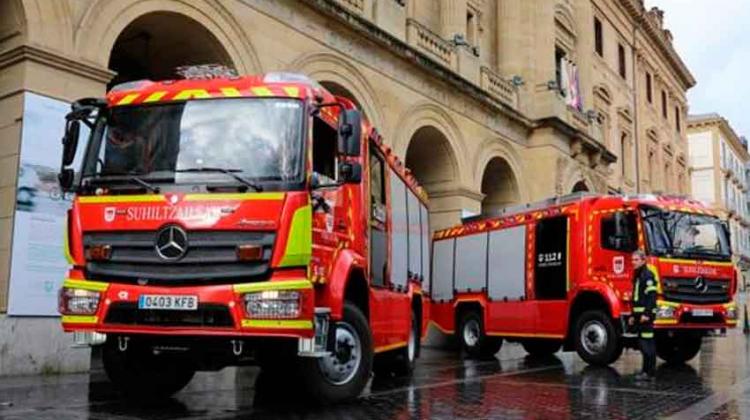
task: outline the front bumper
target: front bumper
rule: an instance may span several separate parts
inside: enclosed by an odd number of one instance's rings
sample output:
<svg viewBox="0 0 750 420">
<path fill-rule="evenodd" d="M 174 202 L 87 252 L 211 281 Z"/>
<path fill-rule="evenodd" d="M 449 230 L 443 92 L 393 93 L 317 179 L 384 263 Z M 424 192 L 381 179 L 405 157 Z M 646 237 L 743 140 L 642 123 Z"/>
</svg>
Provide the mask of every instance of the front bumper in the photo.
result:
<svg viewBox="0 0 750 420">
<path fill-rule="evenodd" d="M 105 334 L 139 334 L 176 336 L 268 337 L 312 338 L 314 334 L 315 299 L 313 284 L 307 279 L 289 279 L 285 278 L 262 282 L 227 285 L 216 285 L 177 287 L 145 286 L 74 279 L 66 279 L 62 288 L 90 290 L 101 293 L 97 312 L 92 315 L 63 315 L 61 320 L 63 328 L 66 332 L 93 332 Z M 192 315 L 187 311 L 174 312 L 175 317 L 167 322 L 159 323 L 165 319 L 164 312 L 154 313 L 154 317 L 146 322 L 138 322 L 139 317 L 129 317 L 127 323 L 111 315 L 117 310 L 138 311 L 138 300 L 141 295 L 188 295 L 197 296 L 199 305 L 221 311 L 225 320 L 220 324 L 214 324 L 199 321 L 194 317 L 188 322 L 180 322 L 181 316 Z M 300 293 L 300 311 L 298 317 L 291 319 L 250 318 L 245 311 L 243 297 L 246 292 L 294 290 Z"/>
<path fill-rule="evenodd" d="M 661 300 L 657 300 L 657 315 L 653 325 L 657 329 L 706 329 L 704 330 L 732 328 L 736 326 L 738 321 L 738 312 L 735 302 L 731 302 L 724 304 L 702 305 L 672 302 Z"/>
</svg>

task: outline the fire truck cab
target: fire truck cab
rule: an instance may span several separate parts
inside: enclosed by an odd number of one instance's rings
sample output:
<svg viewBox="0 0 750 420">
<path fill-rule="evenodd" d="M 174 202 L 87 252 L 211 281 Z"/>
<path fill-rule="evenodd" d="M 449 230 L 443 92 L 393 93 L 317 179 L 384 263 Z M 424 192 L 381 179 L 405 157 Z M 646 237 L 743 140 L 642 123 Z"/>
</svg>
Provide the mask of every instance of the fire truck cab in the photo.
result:
<svg viewBox="0 0 750 420">
<path fill-rule="evenodd" d="M 694 357 L 700 350 L 702 337 L 710 331 L 720 331 L 737 326 L 737 311 L 733 298 L 737 288 L 737 272 L 731 260 L 728 228 L 700 202 L 681 198 L 649 195 L 633 196 L 596 195 L 581 193 L 502 210 L 497 216 L 468 219 L 462 225 L 435 232 L 433 247 L 432 321 L 443 332 L 456 335 L 469 356 L 493 356 L 504 340 L 520 342 L 528 353 L 535 355 L 551 354 L 562 348 L 575 351 L 590 365 L 607 365 L 618 359 L 624 347 L 637 345 L 626 324 L 632 309 L 633 270 L 630 256 L 637 248 L 647 251 L 647 268 L 653 271 L 658 283 L 658 298 L 655 319 L 657 355 L 667 362 L 684 362 Z"/>
<path fill-rule="evenodd" d="M 103 344 L 103 365 L 112 382 L 125 393 L 148 398 L 171 395 L 184 387 L 198 370 L 214 370 L 230 365 L 259 364 L 264 369 L 283 371 L 304 391 L 323 402 L 337 402 L 358 396 L 374 371 L 410 373 L 428 320 L 429 302 L 421 296 L 422 280 L 429 275 L 429 230 L 426 195 L 349 99 L 334 96 L 304 75 L 281 73 L 242 77 L 210 67 L 186 69 L 183 80 L 130 82 L 113 88 L 105 99 L 83 99 L 74 103 L 68 116 L 60 181 L 63 188 L 76 194 L 68 215 L 66 251 L 71 267 L 59 295 L 63 330 L 75 333 L 78 343 Z M 81 123 L 91 131 L 80 168 L 72 169 Z"/>
</svg>

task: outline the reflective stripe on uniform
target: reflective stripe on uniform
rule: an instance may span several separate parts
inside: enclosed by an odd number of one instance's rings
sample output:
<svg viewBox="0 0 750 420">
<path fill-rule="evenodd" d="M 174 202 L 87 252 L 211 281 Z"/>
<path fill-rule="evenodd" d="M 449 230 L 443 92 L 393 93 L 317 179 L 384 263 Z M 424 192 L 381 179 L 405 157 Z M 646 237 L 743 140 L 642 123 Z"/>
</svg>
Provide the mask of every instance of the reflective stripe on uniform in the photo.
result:
<svg viewBox="0 0 750 420">
<path fill-rule="evenodd" d="M 657 292 L 658 290 L 659 289 L 655 286 L 650 286 L 645 289 L 645 293 Z"/>
<path fill-rule="evenodd" d="M 640 337 L 643 338 L 649 339 L 654 337 L 654 333 L 652 332 L 642 332 L 641 334 L 640 332 Z"/>
<path fill-rule="evenodd" d="M 637 313 L 641 313 L 645 311 L 645 307 L 633 307 L 633 312 Z"/>
</svg>

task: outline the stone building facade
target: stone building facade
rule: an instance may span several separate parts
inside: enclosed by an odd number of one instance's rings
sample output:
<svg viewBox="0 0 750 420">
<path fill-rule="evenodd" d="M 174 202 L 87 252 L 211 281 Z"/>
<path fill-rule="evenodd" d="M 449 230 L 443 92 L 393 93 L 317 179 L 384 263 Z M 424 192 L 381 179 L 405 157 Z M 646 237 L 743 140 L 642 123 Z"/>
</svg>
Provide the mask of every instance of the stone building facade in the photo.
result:
<svg viewBox="0 0 750 420">
<path fill-rule="evenodd" d="M 738 136 L 727 120 L 717 114 L 704 114 L 689 116 L 687 127 L 689 146 L 692 192 L 693 198 L 707 202 L 729 223 L 733 254 L 746 279 L 750 268 L 750 213 L 748 209 L 748 195 L 750 184 L 746 170 L 750 160 L 746 140 Z"/>
<path fill-rule="evenodd" d="M 491 212 L 501 206 L 584 190 L 603 192 L 688 191 L 683 122 L 687 108 L 685 93 L 695 81 L 673 48 L 669 32 L 663 28 L 661 11 L 645 9 L 642 0 L 78 0 L 7 0 L 0 2 L 0 314 L 6 311 L 10 252 L 25 91 L 67 101 L 86 96 L 101 96 L 112 83 L 143 78 L 169 78 L 177 65 L 209 62 L 224 63 L 244 74 L 286 70 L 309 74 L 335 93 L 352 98 L 421 181 L 431 197 L 432 219 L 436 228 L 456 223 L 462 214 Z M 18 319 L 0 318 L 0 338 L 6 338 Z M 48 330 L 56 334 L 56 320 L 50 320 Z M 0 367 L 0 373 L 13 371 L 12 366 Z M 61 364 L 49 359 L 53 369 Z"/>
</svg>

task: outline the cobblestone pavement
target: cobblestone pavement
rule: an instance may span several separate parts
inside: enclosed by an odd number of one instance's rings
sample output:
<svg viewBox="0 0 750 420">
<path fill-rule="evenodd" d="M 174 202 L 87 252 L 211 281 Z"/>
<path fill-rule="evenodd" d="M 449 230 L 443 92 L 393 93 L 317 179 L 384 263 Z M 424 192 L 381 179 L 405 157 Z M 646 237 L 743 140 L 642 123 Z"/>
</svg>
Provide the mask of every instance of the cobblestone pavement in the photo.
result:
<svg viewBox="0 0 750 420">
<path fill-rule="evenodd" d="M 74 418 L 112 419 L 147 418 L 328 418 L 332 419 L 485 418 L 537 419 L 550 418 L 646 418 L 705 419 L 750 418 L 750 341 L 739 331 L 733 331 L 725 338 L 705 338 L 703 352 L 687 365 L 676 367 L 659 365 L 656 383 L 640 385 L 631 377 L 639 368 L 640 354 L 629 350 L 610 368 L 593 368 L 586 365 L 574 353 L 561 353 L 544 360 L 531 360 L 517 344 L 506 344 L 494 360 L 479 362 L 461 360 L 454 352 L 426 347 L 412 378 L 374 379 L 363 397 L 348 405 L 324 408 L 297 403 L 293 388 L 281 378 L 267 378 L 255 368 L 228 369 L 212 373 L 199 373 L 188 387 L 167 402 L 147 406 L 120 401 L 100 370 L 89 374 L 38 377 L 7 378 L 0 380 L 0 419 L 61 419 Z"/>
</svg>

